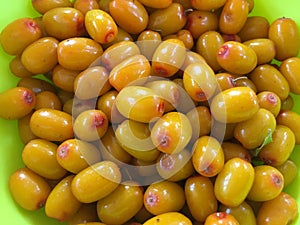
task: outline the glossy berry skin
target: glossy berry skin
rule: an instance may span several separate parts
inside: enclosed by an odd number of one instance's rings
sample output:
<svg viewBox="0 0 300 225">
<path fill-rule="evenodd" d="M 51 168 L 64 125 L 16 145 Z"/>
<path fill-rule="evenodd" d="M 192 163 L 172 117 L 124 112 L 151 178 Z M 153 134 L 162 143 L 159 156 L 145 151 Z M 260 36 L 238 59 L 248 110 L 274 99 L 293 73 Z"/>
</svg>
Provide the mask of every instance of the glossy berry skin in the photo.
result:
<svg viewBox="0 0 300 225">
<path fill-rule="evenodd" d="M 274 166 L 278 166 L 284 163 L 290 156 L 295 146 L 295 136 L 291 129 L 286 126 L 282 125 L 277 125 L 272 135 L 272 142 L 262 148 L 260 152 L 259 151 L 259 156 L 266 164 Z"/>
<path fill-rule="evenodd" d="M 259 109 L 259 105 L 257 97 L 255 92 L 251 88 L 247 87 L 234 87 L 223 91 L 216 95 L 212 100 L 210 107 L 212 115 L 217 121 L 225 123 L 235 123 L 239 122 L 244 121 L 251 118 Z"/>
<path fill-rule="evenodd" d="M 206 219 L 204 225 L 239 225 L 239 223 L 235 218 L 235 217 L 230 214 L 228 214 L 225 212 L 217 212 L 210 214 Z"/>
<path fill-rule="evenodd" d="M 220 144 L 217 139 L 214 138 L 209 136 L 201 136 L 195 143 L 193 147 L 193 152 L 192 159 L 193 165 L 196 171 L 203 176 L 208 177 L 212 177 L 216 175 L 222 171 L 224 164 L 224 155 L 223 150 Z"/>
<path fill-rule="evenodd" d="M 31 112 L 34 108 L 36 103 L 36 97 L 34 93 L 34 92 L 27 88 L 23 87 L 16 87 L 9 89 L 1 93 L 0 94 L 0 102 L 3 107 L 1 107 L 0 112 L 0 116 L 1 118 L 13 120 L 14 119 L 19 119 L 25 116 Z"/>
<path fill-rule="evenodd" d="M 269 133 L 273 133 L 275 129 L 276 125 L 276 120 L 274 115 L 269 111 L 265 109 L 261 108 L 260 108 L 256 114 L 248 120 L 241 122 L 237 124 L 234 130 L 234 137 L 247 149 L 254 149 L 260 146 Z"/>
<path fill-rule="evenodd" d="M 25 165 L 30 169 L 41 176 L 50 179 L 60 179 L 65 176 L 67 172 L 58 162 L 56 159 L 57 145 L 49 141 L 42 139 L 34 139 L 27 143 L 24 147 L 22 154 L 22 159 Z"/>
<path fill-rule="evenodd" d="M 14 200 L 23 208 L 27 210 L 37 210 L 43 207 L 49 195 L 51 190 L 48 184 L 45 179 L 33 172 L 27 168 L 20 168 L 11 175 L 9 179 L 9 185 L 10 191 Z M 26 192 L 26 194 L 23 193 Z"/>
<path fill-rule="evenodd" d="M 68 69 L 73 70 L 84 70 L 88 68 L 92 63 L 102 55 L 103 49 L 101 45 L 95 41 L 89 38 L 81 37 L 76 37 L 72 38 L 66 39 L 59 43 L 57 51 L 58 59 L 58 63 L 62 66 Z"/>
<path fill-rule="evenodd" d="M 284 192 L 281 192 L 277 197 L 269 201 L 264 202 L 260 208 L 258 212 L 257 219 L 257 224 L 260 225 L 277 225 L 288 224 L 296 218 L 298 210 L 298 208 L 296 200 L 290 195 Z"/>
<path fill-rule="evenodd" d="M 55 155 L 58 163 L 65 169 L 70 172 L 76 174 L 80 172 L 80 171 L 97 162 L 101 160 L 100 151 L 93 145 L 87 142 L 77 139 L 68 139 L 60 144 L 57 148 L 57 150 Z"/>
<path fill-rule="evenodd" d="M 268 35 L 269 39 L 273 41 L 275 43 L 275 47 L 276 51 L 275 59 L 282 61 L 288 58 L 292 57 L 296 57 L 299 52 L 300 46 L 300 34 L 296 23 L 293 19 L 289 18 L 282 17 L 273 21 L 270 25 Z"/>
<path fill-rule="evenodd" d="M 239 223 L 239 225 L 256 225 L 256 217 L 252 208 L 245 200 L 243 203 L 236 207 L 229 207 L 221 204 L 219 207 L 219 210 L 223 212 L 225 212 L 233 216 Z"/>
<path fill-rule="evenodd" d="M 183 81 L 184 87 L 189 96 L 194 100 L 198 102 L 202 102 L 207 100 L 211 98 L 214 94 L 218 87 L 218 84 L 216 79 L 215 78 L 215 74 L 214 72 L 208 64 L 198 62 L 200 63 L 193 63 L 187 66 L 184 71 L 183 77 Z"/>
<path fill-rule="evenodd" d="M 111 194 L 104 198 L 99 200 L 97 203 L 97 212 L 99 219 L 103 222 L 107 224 L 123 224 L 129 220 L 142 208 L 143 204 L 143 190 L 138 183 L 131 181 L 125 182 L 119 185 Z"/>
<path fill-rule="evenodd" d="M 247 196 L 247 200 L 248 199 L 252 201 L 260 201 L 262 202 L 270 200 L 276 198 L 281 192 L 284 186 L 284 178 L 280 171 L 273 167 L 268 165 L 260 165 L 262 166 L 258 166 L 254 167 L 255 172 L 254 181 L 250 191 Z"/>
<path fill-rule="evenodd" d="M 164 112 L 164 101 L 162 97 L 154 92 L 152 89 L 141 86 L 127 86 L 122 89 L 119 93 L 116 98 L 116 106 L 119 112 L 125 117 L 136 121 L 141 122 L 147 123 L 154 119 L 154 118 L 161 117 Z"/>
<path fill-rule="evenodd" d="M 198 221 L 203 222 L 205 221 L 206 217 L 213 213 L 217 211 L 218 207 L 217 199 L 216 198 L 214 192 L 213 184 L 209 178 L 203 176 L 197 175 L 196 176 L 192 176 L 187 179 L 185 183 L 185 191 L 186 203 L 190 212 L 191 212 L 193 218 Z"/>
<path fill-rule="evenodd" d="M 91 109 L 92 110 L 87 110 L 80 113 L 76 119 L 75 119 L 73 127 L 74 127 L 74 132 L 76 136 L 82 140 L 87 141 L 95 141 L 99 139 L 104 135 L 107 130 L 108 126 L 108 121 L 107 117 L 101 110 Z"/>
<path fill-rule="evenodd" d="M 254 50 L 246 45 L 243 44 L 238 42 L 232 41 L 228 41 L 223 44 L 219 49 L 218 53 L 217 54 L 217 60 L 220 66 L 227 71 L 228 71 L 235 74 L 246 74 L 250 72 L 256 67 L 257 63 L 257 56 Z"/>
<path fill-rule="evenodd" d="M 163 181 L 159 182 L 153 183 L 145 190 L 144 197 L 144 205 L 147 210 L 154 215 L 159 215 L 164 213 L 171 212 L 179 211 L 183 206 L 185 201 L 185 197 L 183 188 L 178 184 L 174 182 L 168 181 Z"/>
<path fill-rule="evenodd" d="M 237 206 L 243 202 L 246 198 L 251 188 L 254 181 L 254 174 L 255 174 L 253 166 L 248 162 L 240 158 L 232 158 L 226 162 L 223 169 L 217 176 L 214 187 L 214 191 L 217 199 L 224 205 L 233 207 Z"/>
<path fill-rule="evenodd" d="M 51 141 L 63 141 L 73 137 L 74 135 L 72 124 L 72 117 L 71 115 L 61 111 L 53 109 L 42 108 L 34 112 L 31 118 L 30 123 L 30 127 L 33 133 L 37 136 L 44 139 Z"/>
<path fill-rule="evenodd" d="M 154 52 L 152 58 L 151 63 L 152 61 L 152 69 L 155 75 L 163 77 L 170 77 L 176 73 L 181 67 L 183 65 L 186 53 L 186 49 L 184 44 L 181 40 L 173 38 L 172 39 L 168 39 L 160 43 L 159 45 Z"/>
<path fill-rule="evenodd" d="M 81 171 L 76 175 L 72 181 L 71 187 L 74 195 L 79 201 L 85 203 L 89 203 L 97 201 L 103 198 L 108 195 L 115 190 L 118 186 L 121 180 L 121 173 L 118 166 L 114 163 L 110 161 L 102 161 L 92 165 Z"/>
<path fill-rule="evenodd" d="M 1 45 L 4 51 L 8 54 L 13 55 L 17 55 L 21 54 L 24 49 L 30 44 L 42 37 L 42 32 L 36 21 L 30 18 L 22 18 L 14 20 L 10 23 L 1 31 L 0 40 Z"/>
<path fill-rule="evenodd" d="M 143 225 L 176 225 L 180 224 L 185 225 L 192 225 L 192 223 L 190 219 L 181 213 L 177 212 L 167 212 L 153 217 L 147 220 Z"/>
<path fill-rule="evenodd" d="M 91 37 L 92 39 L 101 44 L 106 44 L 112 41 L 116 38 L 118 31 L 117 25 L 116 24 L 112 17 L 106 12 L 100 9 L 94 9 L 89 11 L 88 11 L 85 16 L 85 26 L 88 33 Z"/>
<path fill-rule="evenodd" d="M 45 212 L 48 217 L 53 218 L 59 221 L 65 221 L 75 214 L 79 209 L 81 207 L 82 203 L 76 199 L 76 198 L 73 194 L 71 188 L 71 184 L 74 178 L 74 175 L 69 175 L 60 181 L 54 188 L 49 195 L 45 205 Z M 67 207 L 66 206 L 67 204 L 71 204 Z"/>
<path fill-rule="evenodd" d="M 78 10 L 74 8 L 70 7 L 57 7 L 59 8 L 54 8 L 46 12 L 43 16 L 43 22 L 45 30 L 47 34 L 58 39 L 58 40 L 62 40 L 73 37 L 78 37 L 83 36 L 86 32 L 84 25 L 84 15 Z"/>
<path fill-rule="evenodd" d="M 131 34 L 138 34 L 144 30 L 146 29 L 148 23 L 149 17 L 148 13 L 145 8 L 143 4 L 142 4 L 138 1 L 130 1 L 114 0 L 110 2 L 109 6 L 109 10 L 110 14 L 114 20 L 120 27 L 126 31 Z"/>
<path fill-rule="evenodd" d="M 161 152 L 170 154 L 173 153 L 177 153 L 181 151 L 186 147 L 190 140 L 192 135 L 192 128 L 190 122 L 187 117 L 183 114 L 178 112 L 170 112 L 163 115 L 154 125 L 151 130 L 151 138 L 153 143 Z"/>
</svg>

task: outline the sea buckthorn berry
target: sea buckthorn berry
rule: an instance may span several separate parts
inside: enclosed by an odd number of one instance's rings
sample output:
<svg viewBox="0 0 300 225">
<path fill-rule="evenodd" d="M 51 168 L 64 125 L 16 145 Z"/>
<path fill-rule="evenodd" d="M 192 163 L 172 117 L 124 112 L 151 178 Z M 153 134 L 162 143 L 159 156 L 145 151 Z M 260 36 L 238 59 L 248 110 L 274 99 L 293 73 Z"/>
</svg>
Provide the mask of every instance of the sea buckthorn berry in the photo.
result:
<svg viewBox="0 0 300 225">
<path fill-rule="evenodd" d="M 72 124 L 72 117 L 71 115 L 61 111 L 53 109 L 46 108 L 42 108 L 42 109 L 37 110 L 33 113 L 31 118 L 30 121 L 30 127 L 33 133 L 37 136 L 44 139 L 51 141 L 63 141 L 67 139 L 71 138 L 74 136 Z"/>
<path fill-rule="evenodd" d="M 246 76 L 240 76 L 234 79 L 234 86 L 237 87 L 248 87 L 252 89 L 255 93 L 257 93 L 257 89 L 255 85 L 251 79 L 250 79 Z"/>
<path fill-rule="evenodd" d="M 151 81 L 146 83 L 145 86 L 153 90 L 158 94 L 164 98 L 165 113 L 173 110 L 178 107 L 182 99 L 180 87 L 175 83 L 169 80 L 154 80 L 156 81 Z"/>
<path fill-rule="evenodd" d="M 203 176 L 198 175 L 196 176 L 192 176 L 187 179 L 185 183 L 185 193 L 186 203 L 190 212 L 191 212 L 193 218 L 198 221 L 203 222 L 205 221 L 206 217 L 210 215 L 212 213 L 216 212 L 218 208 L 218 203 L 214 193 L 214 190 L 212 181 L 208 178 Z"/>
<path fill-rule="evenodd" d="M 68 0 L 54 0 L 56 1 L 50 0 L 32 0 L 31 3 L 35 10 L 41 14 L 43 14 L 50 10 L 51 9 L 61 7 L 71 7 L 72 5 L 72 3 Z"/>
<path fill-rule="evenodd" d="M 245 0 L 227 0 L 222 10 L 219 21 L 219 28 L 221 32 L 221 33 L 228 34 L 237 34 L 243 27 L 247 19 L 249 11 L 249 6 L 247 1 Z"/>
<path fill-rule="evenodd" d="M 241 39 L 242 42 L 254 39 L 261 38 L 268 38 L 268 32 L 270 24 L 269 23 L 268 19 L 263 16 L 248 16 L 246 21 L 243 27 L 239 32 L 238 34 Z"/>
<path fill-rule="evenodd" d="M 26 168 L 21 168 L 17 170 L 10 176 L 9 181 L 9 188 L 13 198 L 21 207 L 27 210 L 37 210 L 43 207 L 51 191 L 50 187 L 45 179 L 33 172 L 29 169 L 25 167 Z"/>
<path fill-rule="evenodd" d="M 289 159 L 284 162 L 284 163 L 279 166 L 274 167 L 279 170 L 283 176 L 284 178 L 284 187 L 286 187 L 294 181 L 298 173 L 298 168 L 297 164 L 293 161 Z"/>
<path fill-rule="evenodd" d="M 189 30 L 194 39 L 198 39 L 200 36 L 206 32 L 216 30 L 218 29 L 218 18 L 216 14 L 212 12 L 208 11 L 199 10 L 195 10 L 187 14 L 187 21 L 184 27 L 185 29 Z"/>
<path fill-rule="evenodd" d="M 137 40 L 136 44 L 138 45 L 142 55 L 143 55 L 149 60 L 151 60 L 156 48 L 160 44 L 162 39 L 160 34 L 159 33 L 159 32 L 151 30 L 145 30 L 139 34 Z"/>
<path fill-rule="evenodd" d="M 221 34 L 216 31 L 208 31 L 204 33 L 197 39 L 196 46 L 196 50 L 200 55 L 204 57 L 208 65 L 215 71 L 221 70 L 222 68 L 217 61 L 216 55 L 221 46 L 224 44 L 224 41 L 221 35 Z"/>
<path fill-rule="evenodd" d="M 279 113 L 281 109 L 281 100 L 279 97 L 279 96 L 272 92 L 268 91 L 263 91 L 257 94 L 257 95 L 259 103 L 259 106 L 268 110 L 269 110 L 276 118 Z"/>
<path fill-rule="evenodd" d="M 174 1 L 170 0 L 139 0 L 142 4 L 148 7 L 160 9 L 158 8 L 165 8 L 169 7 L 172 3 Z"/>
<path fill-rule="evenodd" d="M 123 29 L 127 32 L 131 34 L 138 34 L 146 29 L 148 23 L 149 17 L 148 13 L 145 8 L 143 4 L 136 0 L 132 1 L 122 0 L 112 0 L 109 5 L 109 12 L 112 17 L 117 24 Z"/>
<path fill-rule="evenodd" d="M 216 80 L 217 80 L 220 90 L 222 90 L 222 91 L 236 86 L 236 80 L 234 76 L 232 74 L 224 72 L 220 72 L 222 73 L 217 73 L 215 76 Z"/>
<path fill-rule="evenodd" d="M 48 91 L 44 91 L 37 94 L 36 95 L 36 104 L 35 108 L 36 110 L 42 108 L 50 108 L 60 110 L 62 109 L 62 104 L 59 98 L 55 93 Z"/>
<path fill-rule="evenodd" d="M 18 87 L 24 87 L 29 89 L 36 94 L 37 94 L 44 91 L 50 91 L 54 93 L 56 93 L 56 88 L 49 82 L 48 81 L 33 77 L 22 77 L 17 84 Z"/>
<path fill-rule="evenodd" d="M 210 107 L 212 115 L 217 121 L 225 123 L 235 123 L 247 120 L 249 119 L 258 111 L 259 107 L 257 96 L 251 88 L 247 87 L 234 87 L 223 91 L 215 96 L 212 100 Z"/>
<path fill-rule="evenodd" d="M 198 138 L 202 136 L 207 135 L 211 132 L 211 129 L 213 125 L 213 121 L 209 108 L 206 106 L 198 106 L 195 108 L 190 110 L 186 115 L 190 121 L 193 131 L 191 141 L 191 143 L 194 143 Z"/>
<path fill-rule="evenodd" d="M 286 99 L 289 94 L 290 90 L 290 88 L 289 84 L 287 80 L 279 70 L 273 66 L 269 64 L 258 65 L 249 75 L 249 78 L 252 80 L 256 87 L 258 91 L 258 92 L 265 91 L 271 91 L 278 95 L 282 101 L 283 100 Z"/>
<path fill-rule="evenodd" d="M 106 68 L 102 66 L 92 66 L 79 73 L 75 78 L 73 83 L 75 96 L 79 99 L 82 100 L 86 100 L 96 98 L 104 94 L 111 89 L 111 86 L 109 82 L 109 74 Z"/>
<path fill-rule="evenodd" d="M 232 215 L 239 223 L 239 225 L 256 225 L 256 218 L 254 212 L 252 208 L 248 203 L 244 201 L 243 203 L 236 207 L 229 207 L 221 204 L 219 207 L 219 210 L 228 214 Z"/>
<path fill-rule="evenodd" d="M 187 66 L 184 71 L 183 77 L 183 81 L 184 87 L 189 96 L 195 101 L 200 102 L 202 102 L 211 99 L 218 87 L 218 84 L 214 72 L 208 64 L 197 62 L 199 63 L 194 63 Z"/>
<path fill-rule="evenodd" d="M 292 130 L 286 126 L 278 124 L 277 124 L 276 128 L 273 133 L 272 136 L 272 142 L 266 145 L 260 150 L 259 155 L 259 156 L 265 163 L 266 164 L 274 166 L 278 166 L 284 163 L 290 156 L 295 146 L 295 136 Z"/>
<path fill-rule="evenodd" d="M 81 71 L 74 70 L 70 70 L 65 68 L 60 65 L 58 65 L 54 67 L 52 71 L 52 80 L 56 87 L 68 92 L 74 92 L 74 82 L 75 78 L 80 72 Z"/>
<path fill-rule="evenodd" d="M 289 110 L 281 110 L 276 119 L 278 125 L 282 125 L 286 126 L 291 129 L 295 136 L 296 144 L 300 144 L 300 115 L 296 112 Z"/>
<path fill-rule="evenodd" d="M 257 56 L 257 65 L 266 64 L 264 63 L 269 63 L 274 59 L 276 52 L 274 43 L 272 40 L 265 38 L 262 38 L 258 39 L 253 39 L 243 42 L 244 45 L 248 46 L 254 50 Z"/>
<path fill-rule="evenodd" d="M 170 4 L 167 8 L 159 9 L 156 10 L 150 14 L 147 29 L 152 30 L 159 32 L 162 36 L 166 36 L 177 32 L 185 26 L 187 19 L 182 5 L 174 2 L 174 3 Z"/>
<path fill-rule="evenodd" d="M 156 49 L 152 57 L 152 69 L 155 75 L 163 77 L 170 77 L 173 75 L 180 69 L 184 62 L 186 54 L 186 49 L 184 44 L 181 40 L 177 39 L 168 39 L 164 41 L 160 43 L 160 44 Z"/>
<path fill-rule="evenodd" d="M 30 128 L 30 121 L 33 111 L 32 112 L 23 117 L 19 119 L 18 120 L 18 131 L 21 141 L 25 144 L 26 144 L 30 141 L 37 138 L 37 136 L 33 134 L 33 133 Z"/>
<path fill-rule="evenodd" d="M 90 65 L 102 55 L 103 50 L 100 44 L 90 38 L 78 37 L 68 39 L 64 40 L 59 43 L 57 51 L 58 59 L 58 63 L 62 66 L 67 69 L 74 70 L 83 70 L 87 69 Z"/>
<path fill-rule="evenodd" d="M 219 49 L 219 50 L 217 54 L 217 60 L 220 66 L 227 71 L 232 73 L 235 74 L 246 74 L 250 72 L 256 67 L 257 63 L 257 56 L 254 50 L 248 46 L 245 45 L 241 43 L 233 41 L 228 41 L 223 44 Z"/>
<path fill-rule="evenodd" d="M 13 55 L 17 55 L 21 54 L 24 49 L 30 44 L 42 37 L 42 32 L 36 21 L 30 18 L 22 18 L 14 20 L 10 23 L 1 31 L 0 38 L 0 42 L 3 49 L 7 54 Z"/>
<path fill-rule="evenodd" d="M 142 208 L 143 204 L 143 188 L 139 186 L 141 184 L 131 181 L 125 181 L 116 188 L 112 193 L 105 197 L 101 199 L 97 202 L 97 211 L 99 219 L 103 222 L 107 224 L 123 224 L 129 220 Z"/>
<path fill-rule="evenodd" d="M 151 65 L 145 56 L 138 54 L 140 55 L 135 55 L 128 58 L 123 61 L 112 69 L 109 74 L 109 83 L 118 91 L 119 91 L 126 86 L 135 81 L 140 82 L 143 78 L 147 78 L 150 74 Z"/>
<path fill-rule="evenodd" d="M 45 206 L 45 212 L 48 217 L 53 218 L 59 221 L 65 221 L 75 214 L 79 209 L 81 207 L 82 203 L 78 201 L 75 197 L 72 192 L 71 185 L 73 180 L 75 176 L 73 175 L 69 175 L 60 181 L 52 190 L 47 199 Z M 68 207 L 65 206 L 68 205 Z"/>
<path fill-rule="evenodd" d="M 190 140 L 192 135 L 192 127 L 190 122 L 186 115 L 182 113 L 178 112 L 170 112 L 165 114 L 160 118 L 156 121 L 151 130 L 151 138 L 153 143 L 161 152 L 170 154 L 173 153 L 177 153 L 181 151 L 186 147 Z"/>
<path fill-rule="evenodd" d="M 79 37 L 85 35 L 86 32 L 84 24 L 84 15 L 78 10 L 74 8 L 70 7 L 59 7 L 48 10 L 43 16 L 43 22 L 45 30 L 47 34 L 58 39 L 59 40 L 63 40 L 69 38 L 75 37 Z"/>
<path fill-rule="evenodd" d="M 121 179 L 121 173 L 119 167 L 114 163 L 110 161 L 103 161 L 96 163 L 79 172 L 74 178 L 71 185 L 72 191 L 76 198 L 81 202 L 85 203 L 89 203 L 97 201 L 103 198 L 113 192 L 117 188 L 120 183 Z"/>
<path fill-rule="evenodd" d="M 126 119 L 124 116 L 122 116 L 116 108 L 115 103 L 118 92 L 114 90 L 111 90 L 107 92 L 99 97 L 97 101 L 97 106 L 96 108 L 102 111 L 107 115 L 108 119 L 111 123 L 116 124 L 120 123 Z"/>
<path fill-rule="evenodd" d="M 107 130 L 108 126 L 108 121 L 107 117 L 101 110 L 91 109 L 89 110 L 83 111 L 83 112 L 79 114 L 77 118 L 75 119 L 73 127 L 75 135 L 80 139 L 86 141 L 95 141 L 100 139 L 104 135 Z"/>
<path fill-rule="evenodd" d="M 103 53 L 103 54 L 100 59 L 102 65 L 109 71 L 111 71 L 115 66 L 119 64 L 124 60 L 132 56 L 140 54 L 140 50 L 137 44 L 131 41 L 121 41 L 119 42 L 114 44 L 107 48 Z"/>
<path fill-rule="evenodd" d="M 42 139 L 36 139 L 32 140 L 25 145 L 22 154 L 22 159 L 25 165 L 30 169 L 41 176 L 50 179 L 61 179 L 65 175 L 67 171 L 60 165 L 56 159 L 57 145 L 49 141 Z"/>
<path fill-rule="evenodd" d="M 261 108 L 259 108 L 259 110 L 249 119 L 245 121 L 240 122 L 235 126 L 234 133 L 234 137 L 247 149 L 254 149 L 258 147 L 263 143 L 265 138 L 271 133 L 275 130 L 276 124 L 276 120 L 274 115 L 269 111 L 265 109 Z"/>
<path fill-rule="evenodd" d="M 161 181 L 159 182 L 153 183 L 149 185 L 145 191 L 144 196 L 144 205 L 147 210 L 154 215 L 158 215 L 169 212 L 174 212 L 179 211 L 183 208 L 185 201 L 185 196 L 183 188 L 178 184 L 174 182 L 168 181 Z"/>
<path fill-rule="evenodd" d="M 291 57 L 296 57 L 299 52 L 300 46 L 300 35 L 299 30 L 296 23 L 293 19 L 284 17 L 276 19 L 272 22 L 269 28 L 268 37 L 271 40 L 275 43 L 275 47 L 276 51 L 275 59 L 279 60 L 281 61 Z"/>
<path fill-rule="evenodd" d="M 152 120 L 157 117 L 161 117 L 164 112 L 164 101 L 162 97 L 154 92 L 152 89 L 140 86 L 127 86 L 120 91 L 116 98 L 116 106 L 120 113 L 127 118 L 140 122 L 148 123 Z"/>
<path fill-rule="evenodd" d="M 298 73 L 298 72 L 300 69 L 300 58 L 294 57 L 286 59 L 282 62 L 279 69 L 282 74 L 286 79 L 289 84 L 290 88 L 290 91 L 295 94 L 300 94 L 300 79 Z"/>
<path fill-rule="evenodd" d="M 9 89 L 1 93 L 0 94 L 0 103 L 2 106 L 0 109 L 0 117 L 11 120 L 18 119 L 19 119 L 25 116 L 31 112 L 34 108 L 36 103 L 36 97 L 34 93 L 30 89 L 23 87 L 15 87 L 10 89 Z"/>
<path fill-rule="evenodd" d="M 237 157 L 241 158 L 249 162 L 251 162 L 251 156 L 250 152 L 239 143 L 234 143 L 229 141 L 225 141 L 221 144 L 222 150 L 223 148 L 225 162 L 226 162 L 230 159 Z"/>
<path fill-rule="evenodd" d="M 118 164 L 119 163 L 130 163 L 132 159 L 132 156 L 126 151 L 122 148 L 117 139 L 116 136 L 114 128 L 111 126 L 109 126 L 107 131 L 103 137 L 101 139 L 102 145 L 103 143 L 103 149 L 101 146 L 100 150 L 103 160 L 109 160 Z"/>
<path fill-rule="evenodd" d="M 34 74 L 33 73 L 27 70 L 23 64 L 21 60 L 21 55 L 17 55 L 19 56 L 16 56 L 10 61 L 9 66 L 10 70 L 12 73 L 14 75 L 21 78 L 26 77 L 30 77 Z"/>
<path fill-rule="evenodd" d="M 276 198 L 281 192 L 284 186 L 284 178 L 280 171 L 275 168 L 275 167 L 267 165 L 262 165 L 260 166 L 255 166 L 254 169 L 255 170 L 254 181 L 249 193 L 248 192 L 247 198 L 248 200 L 255 201 L 267 201 Z"/>
<path fill-rule="evenodd" d="M 241 204 L 246 198 L 253 184 L 254 180 L 254 173 L 255 175 L 254 169 L 250 162 L 244 160 L 240 158 L 232 158 L 226 162 L 223 168 L 216 178 L 214 186 L 214 190 L 216 198 L 223 204 L 227 206 L 235 207 Z"/>
<path fill-rule="evenodd" d="M 97 0 L 75 0 L 73 3 L 73 7 L 78 10 L 82 12 L 84 15 L 89 11 L 93 9 L 98 9 L 100 8 Z"/>
<path fill-rule="evenodd" d="M 284 192 L 281 192 L 277 197 L 271 200 L 262 203 L 262 204 L 258 212 L 257 219 L 257 224 L 260 225 L 260 224 L 267 225 L 277 225 L 288 224 L 295 219 L 298 213 L 298 208 L 296 200 L 290 195 Z"/>
<path fill-rule="evenodd" d="M 63 168 L 72 173 L 76 174 L 80 172 L 80 171 L 97 162 L 101 160 L 101 158 L 100 151 L 93 145 L 87 142 L 79 140 L 80 139 L 68 139 L 60 144 L 57 148 L 55 156 L 57 161 Z"/>
<path fill-rule="evenodd" d="M 89 11 L 88 11 L 85 16 L 85 26 L 88 33 L 91 37 L 93 39 L 97 42 L 101 43 L 102 44 L 106 44 L 112 41 L 116 38 L 118 31 L 117 25 L 111 16 L 111 15 L 104 11 L 100 9 L 94 9 Z"/>
<path fill-rule="evenodd" d="M 160 155 L 157 160 L 156 167 L 156 168 L 158 172 L 161 177 L 167 180 L 176 182 L 187 178 L 194 174 L 194 170 L 193 165 L 191 159 L 191 154 L 187 149 L 183 149 L 181 152 L 174 154 L 167 154 L 165 153 Z"/>
<path fill-rule="evenodd" d="M 234 216 L 225 212 L 217 212 L 210 214 L 206 219 L 204 225 L 216 225 L 220 224 L 229 225 L 239 225 L 239 223 L 235 218 Z"/>
<path fill-rule="evenodd" d="M 82 204 L 81 206 L 76 213 L 69 218 L 66 222 L 70 225 L 86 224 L 95 225 L 104 225 L 103 223 L 97 222 L 91 222 L 93 221 L 97 221 L 98 219 L 96 203 L 91 203 L 89 204 Z"/>
<path fill-rule="evenodd" d="M 222 7 L 226 2 L 226 0 L 219 0 L 215 1 L 205 0 L 193 0 L 189 2 L 191 2 L 191 6 L 196 9 L 201 10 L 209 11 L 214 10 L 215 10 Z"/>
<path fill-rule="evenodd" d="M 191 225 L 193 224 L 189 218 L 183 214 L 179 212 L 166 212 L 168 213 L 163 213 L 159 215 L 153 217 L 147 220 L 143 225 L 148 225 L 169 224 L 176 224 L 180 223 L 183 225 Z"/>
<path fill-rule="evenodd" d="M 126 120 L 119 124 L 115 131 L 115 135 L 118 142 L 121 147 L 128 153 L 135 158 L 142 161 L 147 162 L 151 162 L 155 161 L 158 157 L 160 153 L 156 148 L 156 147 L 152 142 L 150 137 L 151 133 L 149 129 L 149 124 L 135 121 L 131 120 Z"/>
<path fill-rule="evenodd" d="M 195 143 L 193 147 L 193 152 L 192 159 L 193 165 L 196 171 L 203 176 L 208 177 L 212 177 L 216 175 L 223 169 L 224 163 L 224 154 L 221 145 L 218 140 L 212 137 L 208 136 L 201 136 Z"/>
</svg>

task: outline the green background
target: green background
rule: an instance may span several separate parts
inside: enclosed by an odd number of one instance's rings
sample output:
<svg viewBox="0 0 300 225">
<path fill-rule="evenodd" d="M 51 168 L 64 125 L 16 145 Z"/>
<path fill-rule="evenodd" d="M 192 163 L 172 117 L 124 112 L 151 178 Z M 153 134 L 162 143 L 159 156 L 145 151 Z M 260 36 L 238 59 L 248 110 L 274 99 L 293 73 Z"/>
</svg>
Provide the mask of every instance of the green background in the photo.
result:
<svg viewBox="0 0 300 225">
<path fill-rule="evenodd" d="M 17 206 L 12 199 L 9 192 L 8 185 L 9 176 L 17 169 L 23 166 L 21 159 L 21 153 L 23 146 L 18 136 L 17 125 L 16 121 L 7 121 L 0 118 L 0 204 L 0 218 L 1 224 L 18 225 L 45 225 L 64 224 L 45 217 L 44 208 L 36 212 L 29 212 Z M 287 0 L 283 1 L 265 0 L 255 0 L 255 6 L 252 15 L 262 15 L 268 18 L 270 22 L 279 17 L 292 17 L 297 23 L 300 30 L 300 25 L 299 0 Z M 34 17 L 40 15 L 33 10 L 30 0 L 13 0 L 9 1 L 1 1 L 0 10 L 0 32 L 9 22 L 21 17 Z M 18 79 L 11 75 L 8 66 L 8 64 L 12 57 L 4 53 L 1 48 L 0 53 L 0 92 L 17 85 Z M 297 199 L 299 205 L 300 207 L 300 196 L 299 192 L 300 188 L 300 172 L 296 179 L 285 191 Z M 296 162 L 300 169 L 300 147 L 297 146 L 291 158 Z M 300 97 L 294 96 L 296 104 L 294 110 L 300 113 Z M 293 224 L 294 225 L 300 224 L 299 215 L 297 219 Z"/>
</svg>

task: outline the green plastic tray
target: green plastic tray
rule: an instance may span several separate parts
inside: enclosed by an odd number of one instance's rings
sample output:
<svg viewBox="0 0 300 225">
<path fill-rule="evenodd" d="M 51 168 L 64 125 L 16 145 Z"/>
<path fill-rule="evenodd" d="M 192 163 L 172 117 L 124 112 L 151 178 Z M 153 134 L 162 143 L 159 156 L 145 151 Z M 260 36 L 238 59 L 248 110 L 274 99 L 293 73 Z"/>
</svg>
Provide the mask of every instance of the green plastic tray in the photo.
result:
<svg viewBox="0 0 300 225">
<path fill-rule="evenodd" d="M 57 225 L 62 223 L 52 219 L 47 218 L 44 213 L 44 208 L 36 212 L 29 212 L 17 206 L 11 197 L 8 187 L 9 176 L 17 169 L 23 165 L 20 155 L 23 147 L 18 134 L 16 121 L 7 121 L 0 118 L 0 205 L 0 218 L 1 224 L 18 225 Z M 261 15 L 265 16 L 271 21 L 279 17 L 290 17 L 294 19 L 300 28 L 299 0 L 273 1 L 275 0 L 255 0 L 255 6 L 252 15 Z M 0 32 L 9 22 L 21 17 L 33 17 L 38 16 L 38 13 L 34 12 L 30 0 L 12 0 L 10 1 L 1 1 L 0 14 Z M 18 78 L 13 77 L 10 73 L 8 66 L 9 61 L 12 57 L 0 50 L 0 92 L 16 85 Z M 296 179 L 285 191 L 293 196 L 297 201 L 300 207 L 300 172 Z M 300 147 L 297 146 L 291 158 L 296 162 L 300 169 Z M 296 96 L 294 97 L 296 104 L 294 110 L 300 113 L 300 97 Z M 300 223 L 299 215 L 293 225 L 299 225 Z"/>
</svg>

